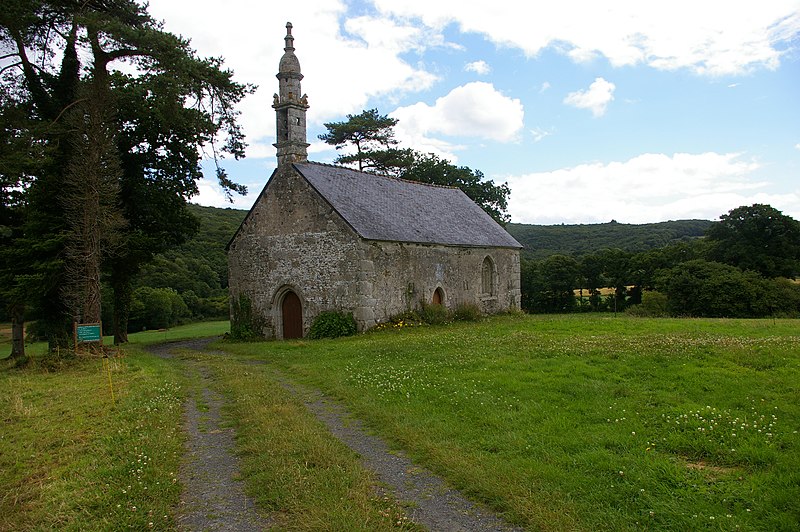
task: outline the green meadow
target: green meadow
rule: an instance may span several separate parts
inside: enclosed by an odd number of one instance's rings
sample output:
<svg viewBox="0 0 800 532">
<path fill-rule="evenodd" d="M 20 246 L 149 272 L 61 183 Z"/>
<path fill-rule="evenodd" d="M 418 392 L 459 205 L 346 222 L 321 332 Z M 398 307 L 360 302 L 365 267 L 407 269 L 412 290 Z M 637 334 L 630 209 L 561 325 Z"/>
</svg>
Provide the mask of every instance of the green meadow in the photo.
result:
<svg viewBox="0 0 800 532">
<path fill-rule="evenodd" d="M 223 345 L 230 353 L 264 360 L 287 376 L 337 397 L 372 429 L 478 501 L 485 503 L 513 522 L 535 530 L 717 529 L 794 530 L 800 522 L 800 322 L 789 320 L 684 320 L 575 315 L 571 316 L 512 316 L 492 318 L 482 323 L 398 329 L 335 340 Z"/>
<path fill-rule="evenodd" d="M 371 491 L 371 476 L 360 467 L 354 454 L 332 437 L 279 382 L 286 381 L 321 390 L 339 400 L 371 429 L 467 494 L 513 522 L 532 530 L 796 530 L 800 524 L 800 322 L 792 320 L 647 319 L 605 315 L 531 316 L 498 316 L 482 322 L 388 329 L 335 340 L 213 344 L 231 357 L 187 353 L 173 360 L 157 359 L 131 344 L 115 362 L 113 404 L 101 359 L 83 359 L 54 363 L 36 357 L 31 368 L 0 370 L 0 406 L 4 415 L 0 442 L 0 529 L 88 529 L 172 527 L 180 486 L 173 479 L 182 455 L 181 403 L 197 392 L 192 372 L 183 371 L 188 359 L 207 368 L 213 386 L 228 398 L 227 421 L 237 427 L 242 476 L 260 506 L 287 529 L 313 529 L 323 523 L 355 530 L 410 528 L 400 505 Z M 173 331 L 177 338 L 217 333 L 205 328 Z M 163 341 L 152 333 L 136 341 Z"/>
</svg>

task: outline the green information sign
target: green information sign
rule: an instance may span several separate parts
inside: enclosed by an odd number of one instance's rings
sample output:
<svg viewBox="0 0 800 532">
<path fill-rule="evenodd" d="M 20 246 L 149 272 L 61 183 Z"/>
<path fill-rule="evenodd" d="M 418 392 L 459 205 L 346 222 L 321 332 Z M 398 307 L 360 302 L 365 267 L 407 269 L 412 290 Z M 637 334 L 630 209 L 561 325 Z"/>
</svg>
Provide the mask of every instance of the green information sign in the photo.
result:
<svg viewBox="0 0 800 532">
<path fill-rule="evenodd" d="M 101 324 L 80 324 L 76 325 L 76 341 L 79 343 L 94 342 L 98 342 L 102 341 Z"/>
</svg>

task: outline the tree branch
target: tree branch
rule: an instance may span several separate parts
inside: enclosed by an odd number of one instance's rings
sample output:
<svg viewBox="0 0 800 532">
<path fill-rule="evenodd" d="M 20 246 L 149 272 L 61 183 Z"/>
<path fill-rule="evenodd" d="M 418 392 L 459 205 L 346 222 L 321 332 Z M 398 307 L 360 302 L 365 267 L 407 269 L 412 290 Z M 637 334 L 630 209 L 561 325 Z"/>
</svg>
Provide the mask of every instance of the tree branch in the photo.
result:
<svg viewBox="0 0 800 532">
<path fill-rule="evenodd" d="M 5 71 L 18 66 L 22 65 L 22 61 L 18 61 L 18 62 L 13 63 L 0 68 L 0 75 L 2 75 Z M 17 54 L 12 54 L 15 55 Z"/>
<path fill-rule="evenodd" d="M 29 59 L 25 50 L 24 42 L 19 30 L 9 28 L 9 32 L 17 47 L 17 54 L 20 58 L 20 62 L 23 68 L 23 73 L 34 101 L 46 117 L 52 113 L 52 101 Z"/>
</svg>

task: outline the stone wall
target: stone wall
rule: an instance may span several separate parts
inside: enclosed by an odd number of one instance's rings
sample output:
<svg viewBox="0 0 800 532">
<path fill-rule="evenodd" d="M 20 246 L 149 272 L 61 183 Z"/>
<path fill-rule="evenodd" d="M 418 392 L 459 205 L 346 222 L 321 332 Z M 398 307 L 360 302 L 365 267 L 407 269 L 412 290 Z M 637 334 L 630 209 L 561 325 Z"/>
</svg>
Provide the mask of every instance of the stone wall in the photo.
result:
<svg viewBox="0 0 800 532">
<path fill-rule="evenodd" d="M 520 307 L 520 273 L 519 252 L 513 249 L 493 248 L 474 248 L 387 242 L 363 242 L 369 265 L 368 270 L 374 273 L 371 283 L 363 287 L 371 292 L 372 316 L 366 308 L 356 315 L 359 324 L 368 327 L 406 310 L 417 308 L 423 303 L 431 303 L 435 290 L 439 287 L 443 293 L 443 304 L 451 310 L 464 303 L 478 306 L 484 314 L 494 313 Z M 493 293 L 482 293 L 482 268 L 485 257 L 489 257 L 493 265 Z"/>
<path fill-rule="evenodd" d="M 358 273 L 352 265 L 361 252 L 356 234 L 311 187 L 289 167 L 289 171 L 277 169 L 228 250 L 230 299 L 233 304 L 242 295 L 249 300 L 254 315 L 258 316 L 260 334 L 268 338 L 281 337 L 280 316 L 280 299 L 289 288 L 298 295 L 302 303 L 304 332 L 308 330 L 314 317 L 324 310 L 341 309 L 353 310 L 358 306 Z"/>
</svg>

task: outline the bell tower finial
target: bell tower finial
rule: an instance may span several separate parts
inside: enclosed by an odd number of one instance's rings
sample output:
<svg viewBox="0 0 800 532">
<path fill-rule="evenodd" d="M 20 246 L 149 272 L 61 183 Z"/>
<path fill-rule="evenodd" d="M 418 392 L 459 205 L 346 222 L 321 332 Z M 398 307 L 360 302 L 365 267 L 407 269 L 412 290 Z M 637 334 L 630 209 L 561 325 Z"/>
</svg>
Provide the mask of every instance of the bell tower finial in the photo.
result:
<svg viewBox="0 0 800 532">
<path fill-rule="evenodd" d="M 294 38 L 291 34 L 291 29 L 292 31 L 293 26 L 291 22 L 287 22 L 286 27 L 287 31 L 287 35 L 285 37 L 285 46 L 284 50 L 288 52 L 289 51 L 294 51 L 294 47 L 293 44 Z"/>
<path fill-rule="evenodd" d="M 299 162 L 307 161 L 307 148 L 310 144 L 306 142 L 306 111 L 309 107 L 307 95 L 302 94 L 300 82 L 303 78 L 299 61 L 294 53 L 294 38 L 291 33 L 293 27 L 291 23 L 287 21 L 284 53 L 279 64 L 279 71 L 276 76 L 279 81 L 279 93 L 274 94 L 272 107 L 276 110 L 276 141 L 274 145 L 277 149 L 278 166 Z"/>
</svg>

